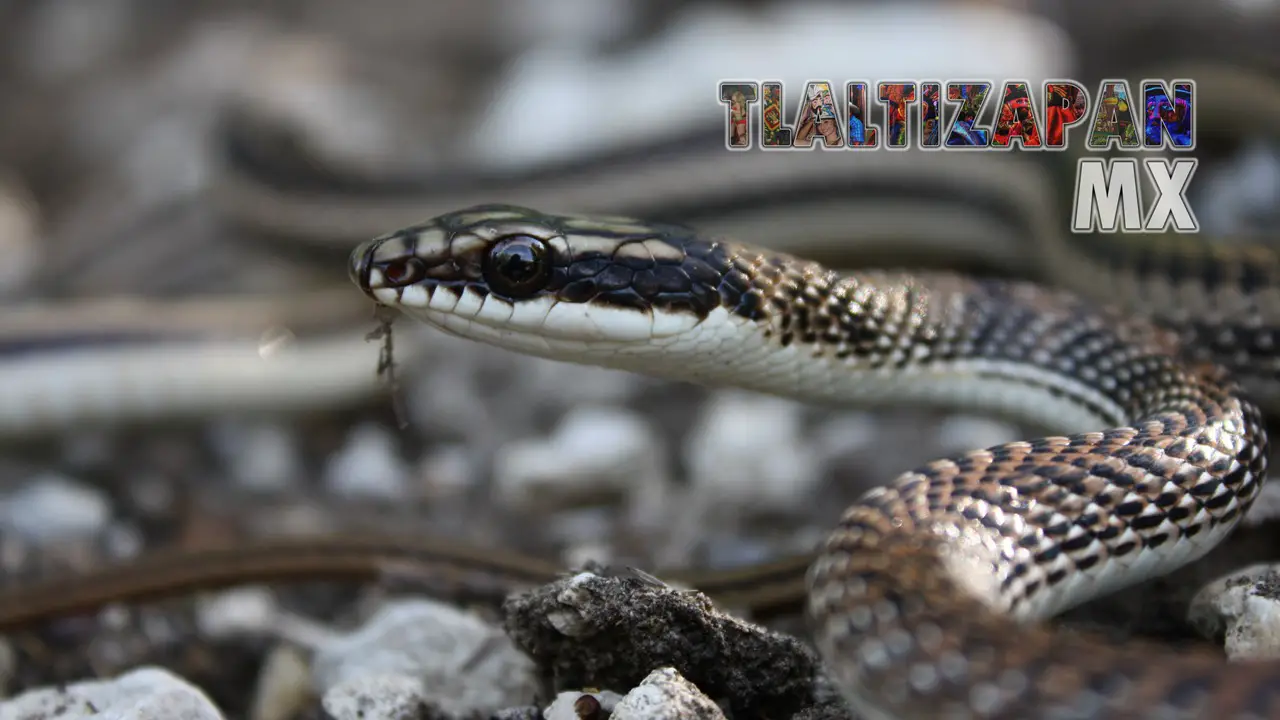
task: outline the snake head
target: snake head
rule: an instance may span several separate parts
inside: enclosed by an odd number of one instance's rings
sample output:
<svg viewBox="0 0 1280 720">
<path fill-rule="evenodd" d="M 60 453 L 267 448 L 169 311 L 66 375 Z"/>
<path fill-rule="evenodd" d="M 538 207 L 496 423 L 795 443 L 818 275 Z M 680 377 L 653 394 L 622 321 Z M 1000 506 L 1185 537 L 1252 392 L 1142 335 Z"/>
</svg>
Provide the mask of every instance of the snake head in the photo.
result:
<svg viewBox="0 0 1280 720">
<path fill-rule="evenodd" d="M 483 205 L 451 213 L 365 242 L 352 253 L 349 269 L 353 281 L 374 300 L 455 334 L 530 352 L 555 341 L 591 344 L 600 347 L 646 343 L 688 332 L 723 304 L 721 290 L 729 263 L 724 250 L 714 242 L 695 238 L 691 231 L 677 226 L 644 224 L 628 218 L 559 216 L 508 205 Z"/>
</svg>

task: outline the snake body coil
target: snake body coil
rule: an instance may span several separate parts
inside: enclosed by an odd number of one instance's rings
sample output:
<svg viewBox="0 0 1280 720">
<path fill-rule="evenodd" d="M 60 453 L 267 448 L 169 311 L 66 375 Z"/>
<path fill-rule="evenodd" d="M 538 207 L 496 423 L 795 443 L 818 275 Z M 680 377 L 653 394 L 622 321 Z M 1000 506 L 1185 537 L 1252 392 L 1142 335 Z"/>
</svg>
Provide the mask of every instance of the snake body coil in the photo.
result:
<svg viewBox="0 0 1280 720">
<path fill-rule="evenodd" d="M 1114 645 L 1028 623 L 1199 558 L 1230 532 L 1257 494 L 1265 474 L 1268 443 L 1260 414 L 1218 365 L 1181 360 L 1177 342 L 1153 326 L 1034 285 L 970 279 L 949 274 L 835 273 L 814 263 L 697 235 L 687 229 L 617 218 L 552 216 L 513 206 L 481 206 L 446 215 L 365 243 L 351 255 L 352 278 L 374 299 L 450 333 L 538 356 L 611 367 L 713 385 L 733 385 L 810 401 L 987 408 L 1077 434 L 1011 443 L 928 464 L 870 492 L 846 512 L 809 573 L 809 609 L 826 665 L 853 706 L 869 718 L 922 717 L 989 718 L 1271 717 L 1280 712 L 1280 664 L 1225 664 L 1220 657 L 1140 644 Z"/>
</svg>

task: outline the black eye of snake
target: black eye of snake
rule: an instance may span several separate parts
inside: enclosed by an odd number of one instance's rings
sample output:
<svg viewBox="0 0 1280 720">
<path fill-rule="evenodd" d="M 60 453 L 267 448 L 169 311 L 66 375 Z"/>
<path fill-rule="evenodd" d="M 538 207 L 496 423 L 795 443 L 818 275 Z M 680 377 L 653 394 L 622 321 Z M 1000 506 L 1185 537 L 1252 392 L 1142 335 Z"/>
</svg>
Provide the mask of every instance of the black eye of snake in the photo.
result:
<svg viewBox="0 0 1280 720">
<path fill-rule="evenodd" d="M 530 296 L 545 288 L 550 276 L 549 253 L 544 241 L 529 235 L 512 235 L 498 240 L 487 253 L 483 266 L 484 279 L 492 291 L 498 294 L 517 298 Z"/>
</svg>

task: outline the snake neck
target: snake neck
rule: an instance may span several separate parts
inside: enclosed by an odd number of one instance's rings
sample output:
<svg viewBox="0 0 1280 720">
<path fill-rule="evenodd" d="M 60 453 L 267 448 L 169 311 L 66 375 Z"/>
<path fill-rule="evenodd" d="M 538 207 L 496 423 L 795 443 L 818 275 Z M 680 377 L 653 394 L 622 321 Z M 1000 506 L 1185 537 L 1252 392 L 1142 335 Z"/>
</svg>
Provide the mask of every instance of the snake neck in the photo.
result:
<svg viewBox="0 0 1280 720">
<path fill-rule="evenodd" d="M 964 410 L 985 410 L 1065 433 L 1122 425 L 1166 413 L 1182 414 L 1192 423 L 1255 412 L 1235 396 L 1234 384 L 1210 363 L 1183 364 L 1174 337 L 1152 325 L 1094 305 L 1074 295 L 1027 284 L 976 280 L 946 273 L 834 272 L 814 263 L 719 242 L 707 244 L 694 237 L 679 243 L 683 254 L 717 270 L 719 302 L 686 334 L 660 342 L 600 352 L 547 347 L 549 357 L 606 365 L 710 385 L 733 385 L 814 402 L 879 406 L 921 405 Z"/>
</svg>

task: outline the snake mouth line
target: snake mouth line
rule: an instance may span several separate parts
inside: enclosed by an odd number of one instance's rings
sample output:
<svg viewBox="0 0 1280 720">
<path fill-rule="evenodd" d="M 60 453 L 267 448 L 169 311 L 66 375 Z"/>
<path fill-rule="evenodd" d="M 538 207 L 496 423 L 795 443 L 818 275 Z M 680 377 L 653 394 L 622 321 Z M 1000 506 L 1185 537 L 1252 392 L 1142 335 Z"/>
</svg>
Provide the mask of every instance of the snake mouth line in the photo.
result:
<svg viewBox="0 0 1280 720">
<path fill-rule="evenodd" d="M 456 331 L 463 325 L 484 329 L 496 339 L 514 340 L 525 337 L 536 348 L 546 348 L 552 342 L 565 345 L 565 349 L 583 350 L 589 348 L 616 350 L 647 344 L 687 332 L 700 323 L 701 319 L 691 315 L 633 308 L 621 308 L 587 302 L 575 303 L 550 295 L 520 300 L 509 300 L 470 285 L 436 285 L 425 283 L 402 288 L 375 288 L 370 293 L 375 301 L 443 329 Z"/>
</svg>

